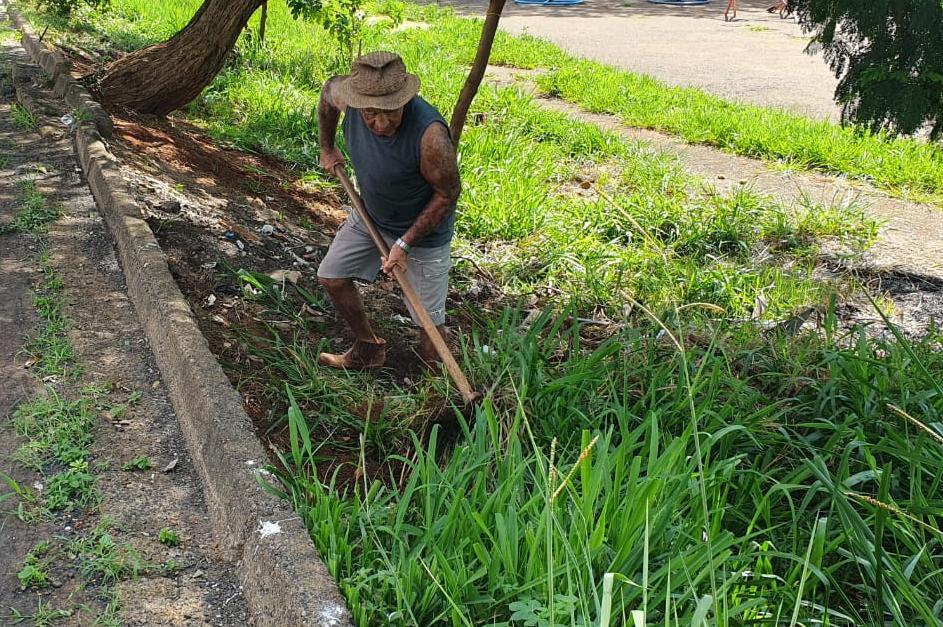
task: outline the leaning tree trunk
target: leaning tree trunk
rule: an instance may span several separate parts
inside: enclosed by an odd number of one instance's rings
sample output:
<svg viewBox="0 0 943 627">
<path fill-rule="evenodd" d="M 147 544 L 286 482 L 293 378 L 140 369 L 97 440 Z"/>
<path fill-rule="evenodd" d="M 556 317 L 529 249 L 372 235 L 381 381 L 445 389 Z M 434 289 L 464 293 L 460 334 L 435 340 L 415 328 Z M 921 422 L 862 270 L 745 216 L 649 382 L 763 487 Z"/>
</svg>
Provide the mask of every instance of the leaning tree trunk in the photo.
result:
<svg viewBox="0 0 943 627">
<path fill-rule="evenodd" d="M 264 43 L 266 31 L 267 19 L 267 0 L 264 0 L 262 4 L 261 10 L 259 31 L 258 35 L 258 39 L 260 44 Z"/>
<path fill-rule="evenodd" d="M 479 88 L 488 64 L 492 47 L 501 14 L 505 4 L 505 0 L 490 0 L 475 59 L 453 112 L 450 124 L 450 129 L 453 140 L 457 146 L 464 127 L 470 106 Z"/>
<path fill-rule="evenodd" d="M 139 112 L 164 115 L 185 105 L 197 97 L 222 68 L 237 39 L 251 16 L 264 0 L 204 0 L 202 5 L 184 29 L 168 40 L 131 53 L 109 64 L 98 84 L 99 93 L 106 104 L 123 107 Z"/>
</svg>

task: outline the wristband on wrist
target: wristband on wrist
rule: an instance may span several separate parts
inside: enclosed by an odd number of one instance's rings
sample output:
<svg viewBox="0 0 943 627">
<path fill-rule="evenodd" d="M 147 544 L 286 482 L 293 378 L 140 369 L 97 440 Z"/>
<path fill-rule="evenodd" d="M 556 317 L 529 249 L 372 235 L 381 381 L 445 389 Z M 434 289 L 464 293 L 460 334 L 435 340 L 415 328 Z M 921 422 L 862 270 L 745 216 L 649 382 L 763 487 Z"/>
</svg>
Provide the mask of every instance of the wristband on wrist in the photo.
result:
<svg viewBox="0 0 943 627">
<path fill-rule="evenodd" d="M 397 238 L 394 244 L 404 250 L 404 252 L 409 253 L 411 249 L 411 246 L 405 242 L 402 238 Z"/>
</svg>

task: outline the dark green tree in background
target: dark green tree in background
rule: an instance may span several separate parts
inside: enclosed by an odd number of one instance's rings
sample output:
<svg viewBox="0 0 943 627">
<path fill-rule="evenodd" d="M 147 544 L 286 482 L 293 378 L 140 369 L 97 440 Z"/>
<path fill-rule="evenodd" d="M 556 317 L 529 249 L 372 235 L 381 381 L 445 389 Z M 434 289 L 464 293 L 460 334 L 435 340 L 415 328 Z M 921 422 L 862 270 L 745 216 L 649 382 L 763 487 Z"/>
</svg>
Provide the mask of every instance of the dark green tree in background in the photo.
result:
<svg viewBox="0 0 943 627">
<path fill-rule="evenodd" d="M 813 43 L 822 45 L 825 58 L 839 80 L 835 96 L 842 108 L 843 120 L 867 125 L 874 130 L 884 129 L 894 133 L 909 134 L 928 126 L 933 139 L 943 139 L 943 0 L 789 0 L 788 5 L 806 31 L 813 35 Z"/>
</svg>

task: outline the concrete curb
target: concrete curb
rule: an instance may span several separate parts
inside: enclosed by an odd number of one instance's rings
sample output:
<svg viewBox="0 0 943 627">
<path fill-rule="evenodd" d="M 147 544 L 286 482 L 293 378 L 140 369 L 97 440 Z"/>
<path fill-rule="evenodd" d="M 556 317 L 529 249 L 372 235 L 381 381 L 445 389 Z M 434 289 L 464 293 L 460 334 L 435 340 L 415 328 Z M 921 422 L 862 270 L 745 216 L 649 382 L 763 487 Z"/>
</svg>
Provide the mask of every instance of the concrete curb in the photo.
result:
<svg viewBox="0 0 943 627">
<path fill-rule="evenodd" d="M 114 238 L 130 295 L 166 384 L 191 455 L 202 480 L 207 507 L 222 550 L 235 562 L 254 626 L 305 626 L 344 627 L 352 624 L 342 595 L 317 553 L 300 518 L 283 501 L 266 492 L 260 484 L 260 468 L 267 460 L 238 393 L 233 389 L 202 334 L 187 303 L 170 274 L 163 252 L 125 185 L 116 158 L 107 151 L 97 116 L 94 124 L 78 123 L 75 134 L 75 149 L 90 188 Z M 24 31 L 24 49 L 56 82 L 57 94 L 92 100 L 86 91 L 69 76 L 65 59 Z M 17 26 L 23 29 L 23 19 L 7 7 Z M 109 118 L 105 129 L 114 129 Z M 98 103 L 93 106 L 107 116 Z"/>
<path fill-rule="evenodd" d="M 90 116 L 101 136 L 109 140 L 113 134 L 113 124 L 108 114 L 98 102 L 94 100 L 88 90 L 75 81 L 71 73 L 71 63 L 61 52 L 43 43 L 15 8 L 6 5 L 8 15 L 21 33 L 21 44 L 33 60 L 50 78 L 54 86 L 53 90 L 56 96 L 63 99 L 77 114 Z"/>
</svg>

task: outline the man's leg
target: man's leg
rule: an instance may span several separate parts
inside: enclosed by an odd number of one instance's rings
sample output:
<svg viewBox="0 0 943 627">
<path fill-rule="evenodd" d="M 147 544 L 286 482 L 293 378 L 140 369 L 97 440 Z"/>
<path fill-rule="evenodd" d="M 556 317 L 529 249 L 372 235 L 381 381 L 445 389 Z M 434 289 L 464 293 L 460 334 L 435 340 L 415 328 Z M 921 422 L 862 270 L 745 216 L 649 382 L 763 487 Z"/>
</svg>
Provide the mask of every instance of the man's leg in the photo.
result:
<svg viewBox="0 0 943 627">
<path fill-rule="evenodd" d="M 340 279 L 322 278 L 318 280 L 330 297 L 338 313 L 348 324 L 357 340 L 373 342 L 377 339 L 367 318 L 364 307 L 357 288 L 351 279 Z"/>
<path fill-rule="evenodd" d="M 339 316 L 347 322 L 355 337 L 354 345 L 344 354 L 320 353 L 319 362 L 323 365 L 336 368 L 372 368 L 382 366 L 385 360 L 385 341 L 376 336 L 366 316 L 364 307 L 357 289 L 350 276 L 371 280 L 379 269 L 379 256 L 368 235 L 359 225 L 357 220 L 352 215 L 338 232 L 318 270 L 319 281 L 333 302 Z"/>
<path fill-rule="evenodd" d="M 441 363 L 442 360 L 437 351 L 431 337 L 424 330 L 420 329 L 419 351 L 419 355 L 422 360 L 428 364 Z M 448 335 L 446 327 L 444 324 L 435 327 L 442 339 L 447 341 Z"/>
<path fill-rule="evenodd" d="M 448 276 L 451 263 L 449 244 L 436 248 L 414 248 L 410 256 L 407 275 L 434 324 L 438 333 L 445 341 L 448 337 L 445 325 L 445 309 L 448 290 Z M 428 364 L 439 363 L 441 359 L 430 336 L 421 327 L 418 352 L 421 359 Z M 419 324 L 418 318 L 408 302 L 407 307 L 415 323 Z"/>
</svg>

